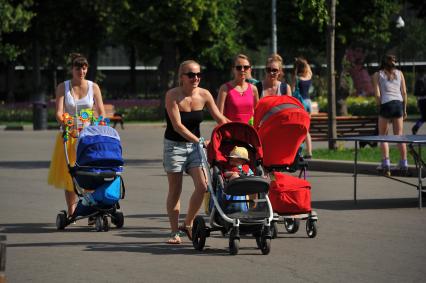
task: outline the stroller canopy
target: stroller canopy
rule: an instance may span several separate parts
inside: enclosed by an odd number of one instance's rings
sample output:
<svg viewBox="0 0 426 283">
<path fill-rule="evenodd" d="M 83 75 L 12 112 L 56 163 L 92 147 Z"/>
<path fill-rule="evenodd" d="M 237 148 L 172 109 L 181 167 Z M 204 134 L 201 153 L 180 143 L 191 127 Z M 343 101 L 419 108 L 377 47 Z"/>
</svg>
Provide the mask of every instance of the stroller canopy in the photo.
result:
<svg viewBox="0 0 426 283">
<path fill-rule="evenodd" d="M 80 134 L 77 147 L 77 158 L 76 163 L 78 166 L 111 167 L 123 166 L 124 162 L 122 158 L 122 148 L 120 142 L 120 138 L 116 130 L 108 126 L 90 126 L 83 129 Z"/>
<path fill-rule="evenodd" d="M 293 97 L 285 95 L 283 96 L 268 96 L 260 99 L 256 107 L 254 117 L 254 124 L 258 132 L 264 148 L 264 164 L 266 167 L 291 165 L 295 159 L 297 153 L 309 130 L 310 122 L 309 114 L 305 111 L 303 106 L 300 101 Z"/>
<path fill-rule="evenodd" d="M 217 126 L 213 131 L 211 136 L 211 140 L 208 146 L 208 160 L 210 164 L 215 162 L 220 163 L 226 163 L 228 159 L 228 155 L 235 145 L 239 146 L 243 146 L 247 148 L 249 153 L 250 163 L 254 164 L 255 159 L 256 160 L 262 159 L 263 155 L 262 146 L 256 130 L 251 126 L 247 124 L 238 122 L 231 122 Z"/>
</svg>

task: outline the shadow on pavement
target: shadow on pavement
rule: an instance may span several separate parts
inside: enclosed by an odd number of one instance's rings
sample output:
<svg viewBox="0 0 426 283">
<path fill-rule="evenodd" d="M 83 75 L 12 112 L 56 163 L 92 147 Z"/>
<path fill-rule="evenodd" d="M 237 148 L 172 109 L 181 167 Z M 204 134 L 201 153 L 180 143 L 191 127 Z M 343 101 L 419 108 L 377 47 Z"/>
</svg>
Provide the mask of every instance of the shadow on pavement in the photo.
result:
<svg viewBox="0 0 426 283">
<path fill-rule="evenodd" d="M 15 169 L 34 169 L 45 168 L 49 168 L 50 164 L 50 161 L 0 161 L 0 168 Z"/>
<path fill-rule="evenodd" d="M 320 201 L 312 201 L 312 208 L 318 209 L 333 210 L 353 210 L 376 209 L 386 209 L 409 208 L 418 208 L 418 199 L 414 198 L 396 198 L 392 199 L 364 199 L 358 200 L 356 204 L 353 200 L 342 200 Z"/>
</svg>

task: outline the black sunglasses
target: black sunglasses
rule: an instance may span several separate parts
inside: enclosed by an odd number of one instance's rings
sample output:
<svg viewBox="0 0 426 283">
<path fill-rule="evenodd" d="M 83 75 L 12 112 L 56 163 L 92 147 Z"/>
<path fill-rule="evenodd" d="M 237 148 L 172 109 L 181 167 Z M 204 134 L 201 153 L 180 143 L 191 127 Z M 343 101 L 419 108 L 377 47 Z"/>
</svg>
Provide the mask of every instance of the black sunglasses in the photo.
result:
<svg viewBox="0 0 426 283">
<path fill-rule="evenodd" d="M 192 72 L 187 72 L 189 73 L 184 73 L 184 76 L 185 74 L 188 78 L 192 79 L 196 77 L 201 78 L 202 75 L 201 72 L 196 73 Z"/>
<path fill-rule="evenodd" d="M 239 71 L 242 71 L 244 68 L 244 71 L 246 71 L 252 67 L 249 65 L 238 65 L 234 67 L 236 68 L 235 69 Z"/>
<path fill-rule="evenodd" d="M 272 68 L 268 67 L 265 68 L 266 73 L 270 73 L 274 74 L 279 72 L 279 69 Z"/>
</svg>

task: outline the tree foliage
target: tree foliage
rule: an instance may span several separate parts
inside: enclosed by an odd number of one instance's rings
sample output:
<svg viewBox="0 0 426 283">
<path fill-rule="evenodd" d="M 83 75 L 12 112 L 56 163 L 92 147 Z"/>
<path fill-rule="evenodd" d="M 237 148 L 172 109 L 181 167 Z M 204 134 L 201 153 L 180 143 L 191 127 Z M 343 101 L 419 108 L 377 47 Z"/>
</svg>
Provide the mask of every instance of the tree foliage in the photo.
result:
<svg viewBox="0 0 426 283">
<path fill-rule="evenodd" d="M 17 1 L 5 0 L 0 0 L 0 62 L 14 61 L 25 50 L 24 46 L 20 46 L 16 40 L 15 40 L 17 36 L 22 36 L 30 26 L 30 22 L 35 14 L 30 9 L 33 4 L 32 0 Z"/>
</svg>

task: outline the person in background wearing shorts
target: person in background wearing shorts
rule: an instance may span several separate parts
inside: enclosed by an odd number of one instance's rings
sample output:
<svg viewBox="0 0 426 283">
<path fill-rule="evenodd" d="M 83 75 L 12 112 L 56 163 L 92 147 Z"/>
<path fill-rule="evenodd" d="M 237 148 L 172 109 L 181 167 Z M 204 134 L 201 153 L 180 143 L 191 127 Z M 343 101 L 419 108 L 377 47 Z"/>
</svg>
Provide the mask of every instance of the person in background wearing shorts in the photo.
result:
<svg viewBox="0 0 426 283">
<path fill-rule="evenodd" d="M 169 218 L 171 229 L 171 235 L 167 242 L 169 244 L 178 244 L 182 243 L 181 237 L 186 233 L 189 239 L 192 240 L 192 224 L 203 202 L 204 194 L 207 189 L 206 177 L 203 171 L 202 157 L 199 150 L 200 134 L 200 124 L 203 120 L 203 110 L 206 105 L 210 113 L 217 123 L 222 124 L 229 121 L 219 111 L 211 94 L 208 90 L 199 87 L 201 77 L 200 66 L 196 61 L 189 60 L 181 63 L 178 72 L 179 82 L 179 86 L 168 90 L 165 97 L 166 119 L 167 125 L 164 137 L 163 166 L 167 174 L 169 189 L 167 199 L 167 211 Z M 192 177 L 195 188 L 189 202 L 188 211 L 183 224 L 178 227 L 180 210 L 180 197 L 182 190 L 183 173 L 184 171 Z"/>
<path fill-rule="evenodd" d="M 407 115 L 406 110 L 407 96 L 405 80 L 402 72 L 396 68 L 396 57 L 393 55 L 386 55 L 382 60 L 380 70 L 373 75 L 373 85 L 375 93 L 376 102 L 379 107 L 379 117 L 378 124 L 379 135 L 387 135 L 389 129 L 388 125 L 392 122 L 392 126 L 394 135 L 403 135 L 403 120 Z M 389 148 L 388 143 L 381 143 L 382 160 L 380 168 L 385 175 L 390 175 L 390 171 Z M 398 146 L 400 153 L 399 169 L 403 171 L 408 171 L 406 144 L 398 144 Z"/>
</svg>

